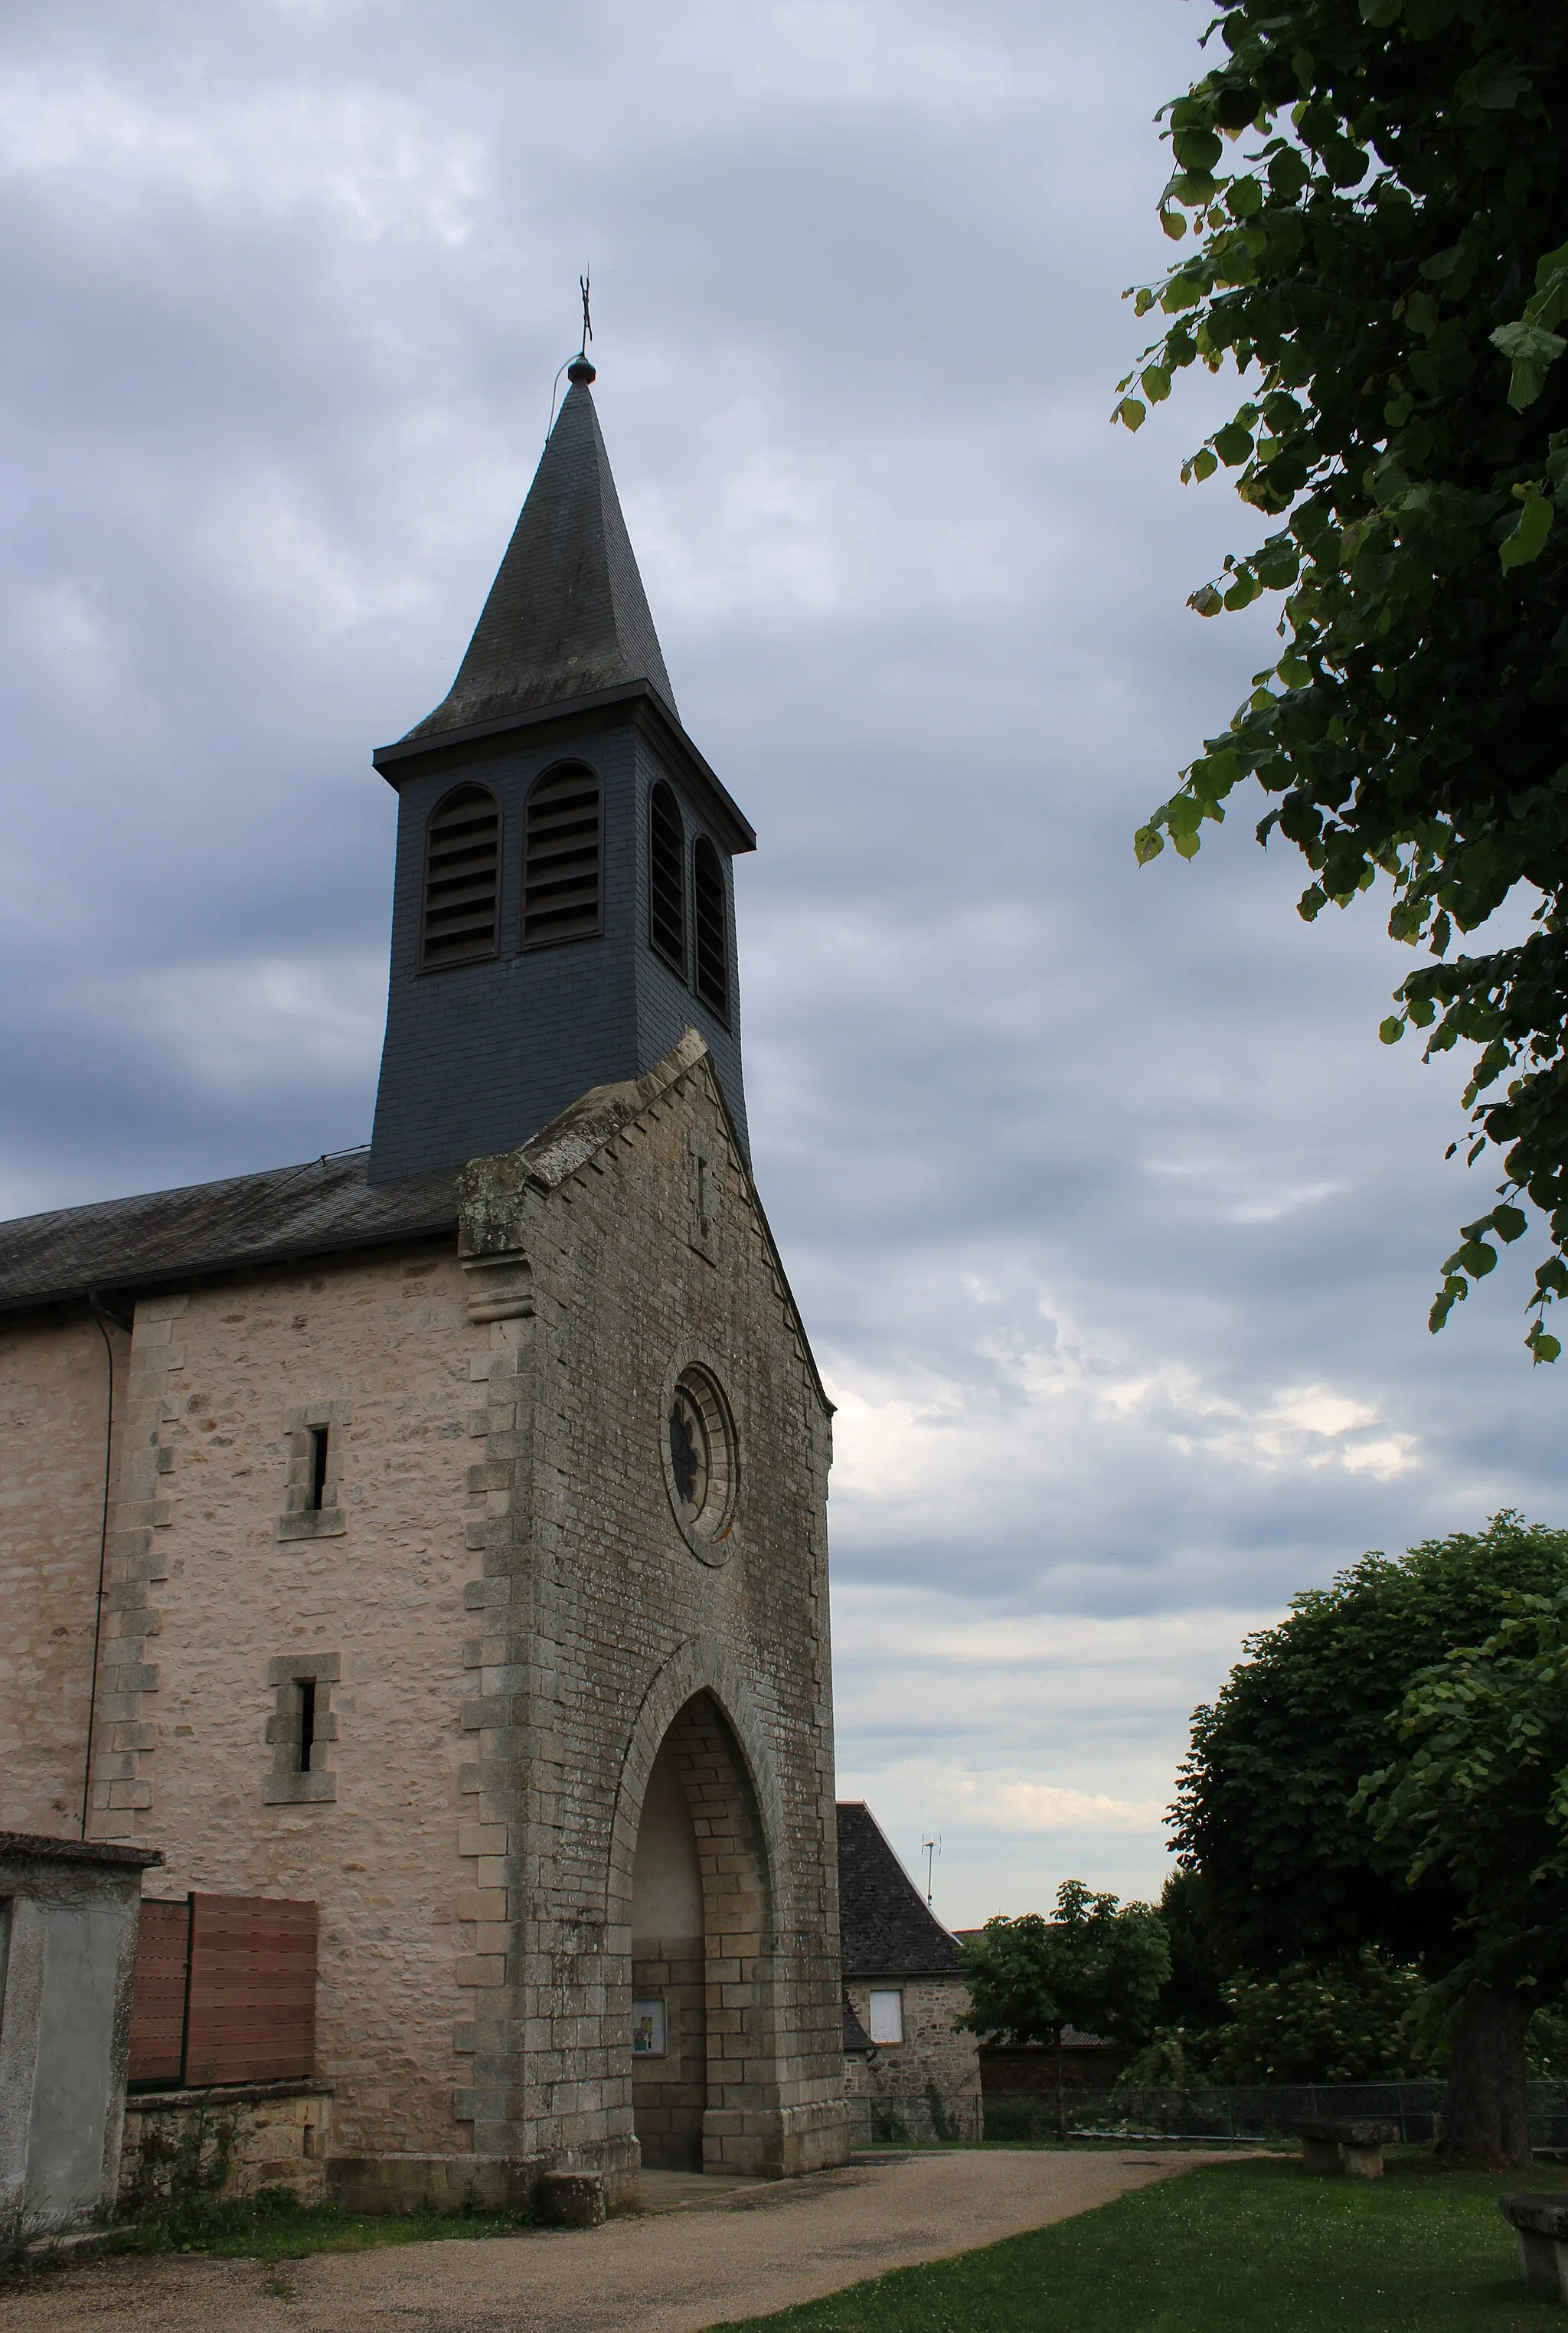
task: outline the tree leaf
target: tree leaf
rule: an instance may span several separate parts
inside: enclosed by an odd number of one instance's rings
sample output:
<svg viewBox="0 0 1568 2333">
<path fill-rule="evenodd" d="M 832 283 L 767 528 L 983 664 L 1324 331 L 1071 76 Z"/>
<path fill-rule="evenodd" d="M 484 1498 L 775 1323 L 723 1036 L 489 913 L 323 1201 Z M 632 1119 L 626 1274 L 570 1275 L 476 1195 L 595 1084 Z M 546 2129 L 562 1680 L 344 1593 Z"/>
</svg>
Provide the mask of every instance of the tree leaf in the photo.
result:
<svg viewBox="0 0 1568 2333">
<path fill-rule="evenodd" d="M 1501 327 L 1490 333 L 1490 342 L 1510 360 L 1512 370 L 1506 401 L 1516 410 L 1523 411 L 1536 400 L 1544 386 L 1547 370 L 1568 346 L 1568 341 L 1539 325 L 1521 320 Z"/>
<path fill-rule="evenodd" d="M 1554 522 L 1554 504 L 1536 489 L 1524 503 L 1515 525 L 1500 545 L 1500 564 L 1505 572 L 1534 561 L 1544 548 Z"/>
<path fill-rule="evenodd" d="M 1147 416 L 1147 409 L 1143 403 L 1135 397 L 1129 396 L 1122 398 L 1117 407 L 1113 418 L 1118 419 L 1130 431 L 1135 432 L 1141 427 Z"/>
</svg>

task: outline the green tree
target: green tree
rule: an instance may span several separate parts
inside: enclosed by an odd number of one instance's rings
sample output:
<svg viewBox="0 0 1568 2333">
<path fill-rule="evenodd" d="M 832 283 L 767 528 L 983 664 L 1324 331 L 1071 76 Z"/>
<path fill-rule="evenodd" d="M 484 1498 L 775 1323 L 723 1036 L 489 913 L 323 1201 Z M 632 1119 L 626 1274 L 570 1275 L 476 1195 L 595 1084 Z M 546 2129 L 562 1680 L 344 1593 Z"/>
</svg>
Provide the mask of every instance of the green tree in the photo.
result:
<svg viewBox="0 0 1568 2333">
<path fill-rule="evenodd" d="M 1467 1882 L 1450 1859 L 1414 1856 L 1408 1839 L 1385 1836 L 1353 1806 L 1363 1778 L 1385 1771 L 1399 1756 L 1400 1715 L 1411 1685 L 1457 1648 L 1484 1642 L 1508 1620 L 1519 1593 L 1551 1598 L 1568 1586 L 1568 1533 L 1531 1525 L 1505 1512 L 1482 1532 L 1423 1542 L 1398 1560 L 1372 1552 L 1338 1576 L 1332 1587 L 1296 1598 L 1284 1621 L 1252 1638 L 1216 1703 L 1195 1713 L 1190 1752 L 1179 1776 L 1173 1844 L 1185 1867 L 1202 1874 L 1207 1910 L 1239 1970 L 1262 1977 L 1298 1962 L 1325 1969 L 1348 1962 L 1367 1944 L 1447 1986 L 1453 2003 L 1448 2120 L 1467 2152 L 1505 2159 L 1508 2136 L 1497 2101 L 1523 2091 L 1522 2036 L 1498 2017 L 1486 1983 L 1465 1973 L 1471 1954 Z"/>
<path fill-rule="evenodd" d="M 1232 2018 L 1217 2037 L 1209 2058 L 1210 2079 L 1218 2083 L 1335 2083 L 1416 2077 L 1432 2071 L 1434 2046 L 1424 2027 L 1429 1986 L 1418 1970 L 1391 1963 L 1373 1947 L 1365 1947 L 1353 1960 L 1322 1970 L 1299 1963 L 1265 1978 L 1237 1978 L 1227 1988 Z"/>
<path fill-rule="evenodd" d="M 1184 2088 L 1208 2085 L 1331 2083 L 1410 2078 L 1431 2073 L 1438 2053 L 1429 2007 L 1431 1989 L 1417 1969 L 1396 1965 L 1370 1945 L 1349 1961 L 1322 1969 L 1301 1962 L 1266 1976 L 1233 1978 L 1224 1985 L 1220 2016 L 1207 2026 L 1161 2025 L 1120 2076 L 1118 2087 Z"/>
<path fill-rule="evenodd" d="M 1169 1873 L 1161 1890 L 1159 1909 L 1166 1932 L 1170 1955 L 1170 1973 L 1161 1991 L 1156 2012 L 1160 2025 L 1198 2032 L 1221 2025 L 1230 2014 L 1224 1987 L 1236 1970 L 1228 1937 L 1216 1920 L 1202 1874 L 1198 1869 L 1179 1867 Z"/>
<path fill-rule="evenodd" d="M 1054 2051 L 1058 2136 L 1066 2136 L 1063 2036 L 1068 2025 L 1113 2040 L 1139 2040 L 1147 2030 L 1171 1962 L 1159 1913 L 1143 1903 L 1121 1904 L 1114 1895 L 1093 1892 L 1080 1881 L 1066 1881 L 1057 1890 L 1054 1916 L 994 1917 L 963 1947 L 972 2005 L 958 2025 L 1011 2045 L 1048 2044 Z"/>
<path fill-rule="evenodd" d="M 1457 1957 L 1446 1973 L 1446 1988 L 1469 2010 L 1457 2046 L 1474 2056 L 1457 2113 L 1450 2115 L 1448 2143 L 1456 2154 L 1525 2162 L 1529 2154 L 1524 2084 L 1526 2030 L 1536 2005 L 1550 2003 L 1568 1984 L 1568 1587 L 1552 1595 L 1516 1595 L 1512 1616 L 1480 1646 L 1457 1650 L 1415 1678 L 1405 1697 L 1398 1729 L 1405 1752 L 1364 1781 L 1355 1806 L 1371 1818 L 1380 1841 L 1406 1858 L 1414 1886 L 1437 1873 L 1461 1900 Z"/>
<path fill-rule="evenodd" d="M 1233 470 L 1241 497 L 1273 525 L 1190 600 L 1205 617 L 1283 592 L 1282 653 L 1136 838 L 1140 862 L 1171 843 L 1187 858 L 1245 780 L 1275 799 L 1256 831 L 1284 836 L 1311 869 L 1299 912 L 1309 920 L 1389 879 L 1390 933 L 1429 956 L 1400 984 L 1383 1040 L 1425 1029 L 1427 1055 L 1477 1045 L 1466 1095 L 1472 1162 L 1496 1145 L 1507 1179 L 1445 1264 L 1432 1328 L 1528 1227 L 1524 1197 L 1546 1217 L 1552 1251 L 1538 1270 L 1528 1343 L 1537 1361 L 1558 1358 L 1543 1311 L 1568 1290 L 1568 527 L 1554 526 L 1568 482 L 1568 12 L 1559 0 L 1232 0 L 1217 19 L 1226 55 L 1166 111 L 1175 168 L 1160 204 L 1167 234 L 1195 241 L 1160 282 L 1129 295 L 1169 321 L 1123 388 L 1117 418 L 1135 430 L 1185 367 L 1237 368 L 1246 400 L 1183 464 L 1184 480 Z M 1450 952 L 1518 889 L 1533 912 L 1526 937 L 1476 955 Z M 1227 144 L 1250 136 L 1226 168 Z"/>
</svg>

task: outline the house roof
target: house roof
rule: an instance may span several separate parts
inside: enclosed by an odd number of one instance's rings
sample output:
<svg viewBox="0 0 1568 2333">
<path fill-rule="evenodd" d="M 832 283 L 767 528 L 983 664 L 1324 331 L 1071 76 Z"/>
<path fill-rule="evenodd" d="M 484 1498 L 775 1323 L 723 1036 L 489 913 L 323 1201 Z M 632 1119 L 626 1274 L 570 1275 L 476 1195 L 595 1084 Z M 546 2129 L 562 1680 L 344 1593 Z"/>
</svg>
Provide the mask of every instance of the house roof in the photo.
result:
<svg viewBox="0 0 1568 2333">
<path fill-rule="evenodd" d="M 934 1916 L 864 1802 L 839 1802 L 837 1809 L 842 1957 L 844 1975 L 957 1975 L 962 1972 L 962 1955 L 956 1939 Z"/>
<path fill-rule="evenodd" d="M 842 2047 L 845 2055 L 861 2055 L 869 2058 L 875 2054 L 876 2045 L 872 2043 L 846 1992 L 842 1997 Z"/>
<path fill-rule="evenodd" d="M 0 1311 L 23 1310 L 119 1290 L 143 1289 L 239 1266 L 286 1261 L 397 1240 L 455 1232 L 457 1217 L 455 1176 L 443 1172 L 372 1186 L 367 1183 L 368 1150 L 253 1175 L 43 1214 L 0 1224 Z"/>
<path fill-rule="evenodd" d="M 410 741 L 580 698 L 633 681 L 645 679 L 676 718 L 673 693 L 618 496 L 589 384 L 593 373 L 586 364 L 572 367 L 572 382 L 462 664 L 447 698 L 409 733 Z"/>
</svg>

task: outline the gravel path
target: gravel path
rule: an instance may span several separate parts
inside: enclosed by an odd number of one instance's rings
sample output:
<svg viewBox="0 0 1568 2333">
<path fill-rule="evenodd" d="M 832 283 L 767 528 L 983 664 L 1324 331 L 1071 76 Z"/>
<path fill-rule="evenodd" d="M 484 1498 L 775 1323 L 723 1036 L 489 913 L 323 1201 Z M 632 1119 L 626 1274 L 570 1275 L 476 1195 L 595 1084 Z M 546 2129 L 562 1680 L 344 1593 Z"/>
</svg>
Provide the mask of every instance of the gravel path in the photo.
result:
<svg viewBox="0 0 1568 2333">
<path fill-rule="evenodd" d="M 919 2155 L 754 2188 L 682 2210 L 617 2218 L 598 2232 L 530 2231 L 515 2237 L 395 2246 L 265 2266 L 245 2260 L 110 2258 L 53 2274 L 0 2297 L 4 2333 L 688 2333 L 813 2299 L 898 2267 L 952 2255 L 1069 2217 L 1213 2156 L 1170 2154 L 1154 2157 L 1088 2151 Z"/>
</svg>

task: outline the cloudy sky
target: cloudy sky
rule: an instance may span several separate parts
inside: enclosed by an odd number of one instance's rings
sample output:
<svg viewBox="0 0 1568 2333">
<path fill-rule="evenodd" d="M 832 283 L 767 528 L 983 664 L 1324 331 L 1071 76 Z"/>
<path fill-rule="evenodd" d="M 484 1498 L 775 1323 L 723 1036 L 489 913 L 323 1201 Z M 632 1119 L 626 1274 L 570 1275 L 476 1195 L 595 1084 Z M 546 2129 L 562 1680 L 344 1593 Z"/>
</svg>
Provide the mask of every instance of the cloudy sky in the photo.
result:
<svg viewBox="0 0 1568 2333">
<path fill-rule="evenodd" d="M 238 1172 L 352 1145 L 368 1136 L 383 1003 L 393 800 L 367 759 L 444 694 L 528 483 L 592 264 L 601 418 L 685 720 L 760 831 L 739 873 L 748 1082 L 759 1180 L 840 1411 L 833 1505 L 841 1790 L 868 1798 L 909 1862 L 939 1833 L 937 1906 L 955 1923 L 1044 1906 L 1063 1876 L 1153 1893 L 1166 1867 L 1160 1821 L 1193 1704 L 1218 1686 L 1244 1634 L 1361 1550 L 1476 1523 L 1501 1504 L 1564 1522 L 1561 1372 L 1530 1371 L 1519 1258 L 1434 1341 L 1423 1326 L 1437 1263 L 1491 1185 L 1444 1161 L 1459 1080 L 1374 1034 L 1404 965 L 1372 908 L 1302 926 L 1299 862 L 1255 849 L 1247 804 L 1195 864 L 1134 868 L 1130 832 L 1265 658 L 1266 612 L 1203 625 L 1182 602 L 1255 525 L 1223 483 L 1183 491 L 1177 464 L 1213 419 L 1217 390 L 1195 385 L 1133 439 L 1106 426 L 1113 384 L 1142 338 L 1120 292 L 1163 265 L 1156 108 L 1192 78 L 1206 8 L 1185 0 L 582 0 L 568 10 L 530 0 L 85 0 L 45 9 L 0 7 L 0 384 L 9 447 L 0 548 L 5 815 L 0 825 L 0 1208 L 11 1214 Z"/>
</svg>

